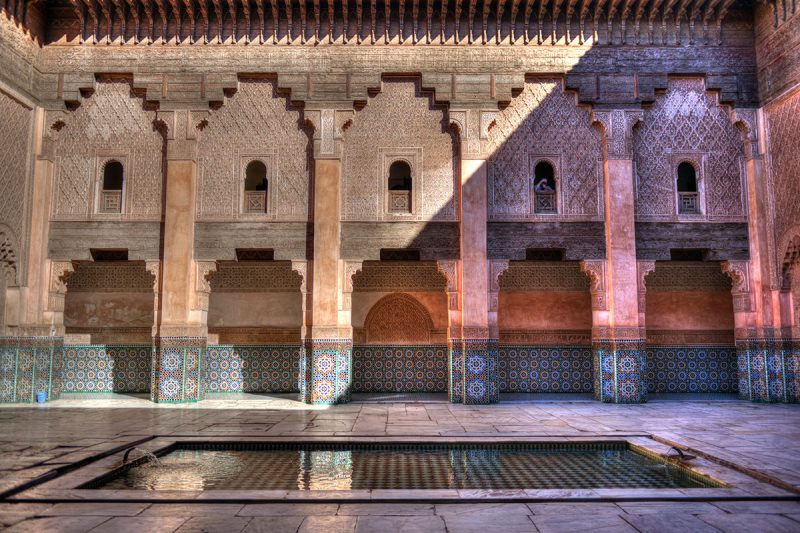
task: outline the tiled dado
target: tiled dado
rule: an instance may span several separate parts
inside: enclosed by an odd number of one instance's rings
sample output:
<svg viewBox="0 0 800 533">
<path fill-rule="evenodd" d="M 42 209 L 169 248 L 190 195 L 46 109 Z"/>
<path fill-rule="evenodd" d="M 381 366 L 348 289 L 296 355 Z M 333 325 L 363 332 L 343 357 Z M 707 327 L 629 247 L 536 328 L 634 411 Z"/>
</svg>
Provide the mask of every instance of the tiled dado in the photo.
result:
<svg viewBox="0 0 800 533">
<path fill-rule="evenodd" d="M 331 340 L 307 340 L 304 344 L 304 353 L 301 362 L 300 373 L 302 377 L 301 386 L 301 395 L 304 402 L 314 404 L 325 404 L 344 403 L 349 401 L 351 396 L 352 356 L 352 344 L 350 340 L 335 339 Z"/>
<path fill-rule="evenodd" d="M 795 403 L 800 402 L 800 341 L 796 340 L 758 338 L 760 339 L 738 339 L 736 345 L 740 398 L 760 402 L 784 402 Z"/>
<path fill-rule="evenodd" d="M 63 347 L 62 392 L 77 393 L 98 393 L 121 392 L 129 393 L 150 392 L 151 370 L 153 348 L 151 344 L 141 345 L 68 345 Z"/>
<path fill-rule="evenodd" d="M 285 393 L 300 392 L 300 371 L 303 354 L 302 345 L 208 345 L 203 367 L 204 391 L 211 393 L 227 393 L 260 392 Z"/>
<path fill-rule="evenodd" d="M 610 403 L 640 403 L 646 401 L 647 385 L 645 381 L 646 361 L 645 343 L 643 339 L 623 340 L 599 340 L 595 339 L 592 343 L 594 359 L 594 395 L 597 400 Z"/>
<path fill-rule="evenodd" d="M 37 393 L 45 391 L 47 400 L 53 400 L 59 397 L 61 387 L 62 345 L 63 339 L 54 337 L 0 337 L 0 402 L 35 402 Z"/>
<path fill-rule="evenodd" d="M 443 392 L 447 391 L 448 365 L 448 350 L 446 345 L 432 346 L 353 346 L 353 392 Z"/>
<path fill-rule="evenodd" d="M 571 393 L 591 393 L 593 385 L 592 364 L 592 350 L 590 346 L 547 346 L 525 345 L 500 345 L 498 352 L 498 376 L 500 392 L 544 393 L 548 392 Z"/>
<path fill-rule="evenodd" d="M 451 378 L 449 398 L 451 402 L 469 404 L 473 405 L 495 403 L 499 401 L 498 366 L 498 341 L 494 339 L 470 339 L 451 342 L 449 359 L 451 372 Z"/>
<path fill-rule="evenodd" d="M 154 339 L 151 394 L 152 401 L 160 403 L 190 402 L 202 399 L 201 375 L 202 361 L 206 346 L 206 337 L 161 337 Z"/>
<path fill-rule="evenodd" d="M 692 345 L 672 345 L 658 346 L 648 345 L 646 352 L 646 368 L 645 377 L 648 393 L 732 393 L 738 391 L 736 347 L 732 346 Z"/>
</svg>

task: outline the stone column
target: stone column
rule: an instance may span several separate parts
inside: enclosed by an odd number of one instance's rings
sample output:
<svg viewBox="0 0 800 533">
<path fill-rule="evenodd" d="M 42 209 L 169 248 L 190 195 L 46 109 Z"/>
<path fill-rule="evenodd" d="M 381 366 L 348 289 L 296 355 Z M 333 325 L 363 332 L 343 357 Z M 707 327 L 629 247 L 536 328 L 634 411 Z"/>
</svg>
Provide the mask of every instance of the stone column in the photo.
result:
<svg viewBox="0 0 800 533">
<path fill-rule="evenodd" d="M 494 329 L 490 327 L 490 279 L 487 240 L 488 204 L 487 173 L 488 143 L 488 126 L 496 115 L 496 111 L 468 109 L 450 111 L 450 117 L 461 137 L 460 195 L 461 253 L 460 277 L 461 299 L 461 338 L 451 338 L 451 400 L 471 404 L 487 404 L 499 401 L 498 368 L 498 333 L 495 320 Z"/>
<path fill-rule="evenodd" d="M 155 402 L 190 402 L 202 399 L 201 367 L 206 345 L 207 329 L 202 309 L 197 309 L 196 300 L 197 271 L 194 260 L 194 228 L 197 182 L 197 121 L 190 110 L 175 110 L 160 115 L 166 126 L 167 149 L 166 192 L 164 206 L 163 254 L 160 271 L 160 294 L 156 297 L 160 306 L 155 317 L 151 391 L 151 399 Z"/>
<path fill-rule="evenodd" d="M 316 109 L 311 106 L 305 115 L 314 126 L 313 223 L 314 231 L 313 258 L 308 267 L 311 293 L 309 309 L 310 321 L 303 338 L 304 355 L 301 367 L 301 390 L 303 401 L 314 404 L 329 404 L 349 401 L 352 375 L 352 330 L 349 313 L 344 310 L 345 289 L 343 271 L 344 265 L 340 258 L 341 232 L 341 195 L 342 167 L 341 126 L 352 117 L 352 110 L 338 111 L 330 108 Z"/>
<path fill-rule="evenodd" d="M 646 401 L 644 324 L 640 320 L 635 232 L 634 205 L 635 194 L 633 168 L 632 128 L 643 115 L 639 110 L 594 111 L 594 119 L 602 124 L 604 132 L 604 198 L 606 261 L 601 267 L 593 262 L 584 262 L 592 280 L 593 294 L 605 293 L 604 309 L 598 309 L 600 302 L 594 304 L 593 338 L 595 385 L 595 397 L 604 402 L 633 403 Z"/>
<path fill-rule="evenodd" d="M 772 264 L 775 260 L 770 253 L 770 238 L 774 233 L 768 207 L 767 172 L 763 156 L 765 152 L 764 117 L 758 109 L 736 109 L 732 118 L 742 133 L 745 157 L 748 223 L 749 261 L 730 261 L 723 264 L 723 269 L 732 279 L 736 328 L 735 332 L 740 386 L 739 397 L 759 402 L 800 402 L 800 393 L 795 381 L 800 359 L 792 349 L 791 328 L 785 328 L 785 299 L 781 294 L 781 264 Z"/>
</svg>

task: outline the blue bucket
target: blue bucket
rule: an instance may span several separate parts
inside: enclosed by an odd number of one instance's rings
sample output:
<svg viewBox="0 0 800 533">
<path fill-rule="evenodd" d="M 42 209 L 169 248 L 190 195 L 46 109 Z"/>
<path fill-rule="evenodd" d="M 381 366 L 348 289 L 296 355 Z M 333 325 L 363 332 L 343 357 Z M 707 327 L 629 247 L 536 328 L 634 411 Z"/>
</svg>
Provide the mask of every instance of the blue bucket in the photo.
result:
<svg viewBox="0 0 800 533">
<path fill-rule="evenodd" d="M 43 391 L 39 391 L 36 395 L 36 399 L 37 403 L 45 403 L 47 399 L 47 393 Z"/>
</svg>

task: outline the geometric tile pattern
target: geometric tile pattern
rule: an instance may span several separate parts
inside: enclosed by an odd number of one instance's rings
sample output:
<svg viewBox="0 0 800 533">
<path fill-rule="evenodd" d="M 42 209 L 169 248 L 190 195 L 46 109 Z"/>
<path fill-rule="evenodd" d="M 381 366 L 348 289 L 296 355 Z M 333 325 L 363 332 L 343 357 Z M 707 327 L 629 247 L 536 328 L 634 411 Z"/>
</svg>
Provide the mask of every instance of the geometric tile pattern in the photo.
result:
<svg viewBox="0 0 800 533">
<path fill-rule="evenodd" d="M 150 392 L 152 345 L 99 345 L 63 346 L 62 392 L 79 393 L 103 393 L 114 392 L 127 393 Z"/>
<path fill-rule="evenodd" d="M 499 402 L 498 369 L 498 341 L 494 339 L 464 339 L 463 343 L 464 349 L 463 354 L 462 387 L 464 404 L 474 405 L 494 403 Z"/>
<path fill-rule="evenodd" d="M 370 346 L 353 346 L 353 392 L 445 392 L 447 388 L 447 346 Z"/>
<path fill-rule="evenodd" d="M 646 401 L 647 387 L 644 377 L 646 370 L 646 359 L 644 341 L 639 339 L 633 340 L 593 340 L 592 348 L 594 352 L 594 391 L 595 399 L 610 403 L 640 403 Z"/>
<path fill-rule="evenodd" d="M 301 363 L 301 374 L 304 378 L 301 384 L 301 395 L 304 402 L 314 404 L 326 404 L 345 403 L 350 401 L 351 390 L 352 360 L 352 342 L 348 340 L 335 339 L 329 340 L 307 340 L 304 344 L 304 353 Z"/>
<path fill-rule="evenodd" d="M 450 371 L 450 383 L 448 388 L 449 396 L 450 403 L 463 403 L 463 362 L 464 354 L 463 343 L 458 340 L 450 340 L 448 346 L 448 363 Z"/>
<path fill-rule="evenodd" d="M 37 392 L 45 392 L 48 400 L 58 399 L 61 388 L 61 360 L 62 352 L 61 339 L 52 337 L 0 337 L 0 402 L 35 402 Z"/>
<path fill-rule="evenodd" d="M 800 352 L 797 348 L 797 343 L 788 339 L 737 339 L 737 364 L 739 376 L 739 397 L 757 402 L 781 402 L 796 403 L 800 401 Z"/>
<path fill-rule="evenodd" d="M 593 381 L 592 368 L 592 347 L 568 346 L 563 347 L 553 346 L 517 346 L 503 345 L 499 348 L 498 373 L 500 392 L 540 393 L 545 392 L 574 393 L 591 393 Z"/>
<path fill-rule="evenodd" d="M 203 382 L 205 392 L 224 393 L 262 392 L 281 393 L 299 392 L 300 370 L 303 348 L 298 345 L 214 345 L 207 347 L 203 368 Z"/>
<path fill-rule="evenodd" d="M 732 393 L 738 391 L 736 347 L 731 346 L 688 345 L 662 346 L 647 346 L 646 353 L 647 360 L 645 376 L 649 393 Z"/>
<path fill-rule="evenodd" d="M 200 370 L 205 349 L 206 337 L 161 337 L 154 340 L 151 397 L 153 402 L 190 402 L 202 399 L 201 375 Z"/>
</svg>

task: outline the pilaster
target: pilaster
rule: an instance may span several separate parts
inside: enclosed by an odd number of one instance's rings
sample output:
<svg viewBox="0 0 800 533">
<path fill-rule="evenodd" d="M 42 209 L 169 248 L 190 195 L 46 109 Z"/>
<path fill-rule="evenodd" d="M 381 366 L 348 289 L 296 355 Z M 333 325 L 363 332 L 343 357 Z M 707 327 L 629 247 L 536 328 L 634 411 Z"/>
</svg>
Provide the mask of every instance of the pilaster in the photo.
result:
<svg viewBox="0 0 800 533">
<path fill-rule="evenodd" d="M 344 125 L 354 117 L 349 105 L 324 106 L 308 103 L 305 115 L 314 128 L 313 219 L 314 234 L 313 259 L 307 266 L 308 279 L 306 283 L 311 293 L 305 311 L 306 323 L 303 336 L 304 356 L 301 365 L 301 395 L 304 402 L 315 404 L 329 404 L 349 401 L 352 363 L 352 329 L 349 309 L 351 304 L 352 276 L 361 266 L 343 262 L 340 255 L 341 233 L 342 138 Z"/>
<path fill-rule="evenodd" d="M 454 109 L 449 112 L 451 123 L 460 136 L 461 144 L 460 192 L 461 250 L 460 268 L 454 269 L 460 278 L 458 285 L 460 292 L 460 332 L 451 330 L 450 345 L 451 382 L 450 389 L 450 401 L 471 404 L 495 403 L 499 400 L 498 367 L 498 337 L 496 301 L 494 310 L 491 309 L 492 295 L 492 273 L 487 251 L 488 194 L 487 181 L 487 160 L 489 156 L 488 129 L 497 112 L 497 110 L 469 109 Z M 460 337 L 453 336 L 460 333 Z"/>
<path fill-rule="evenodd" d="M 581 266 L 591 280 L 593 311 L 593 349 L 594 353 L 595 397 L 600 401 L 616 403 L 636 403 L 646 401 L 647 388 L 644 379 L 646 361 L 645 352 L 644 315 L 640 303 L 640 272 L 636 257 L 634 206 L 635 196 L 633 165 L 632 128 L 642 117 L 642 110 L 617 109 L 592 112 L 594 120 L 602 125 L 603 133 L 603 157 L 606 261 L 584 261 Z"/>
<path fill-rule="evenodd" d="M 187 108 L 160 113 L 159 117 L 166 129 L 167 143 L 166 194 L 164 204 L 163 256 L 156 280 L 160 290 L 156 298 L 158 307 L 155 314 L 151 392 L 153 402 L 190 402 L 202 399 L 201 368 L 207 341 L 207 299 L 203 299 L 206 275 L 194 260 L 194 224 L 197 189 L 197 126 L 202 118 Z"/>
</svg>

